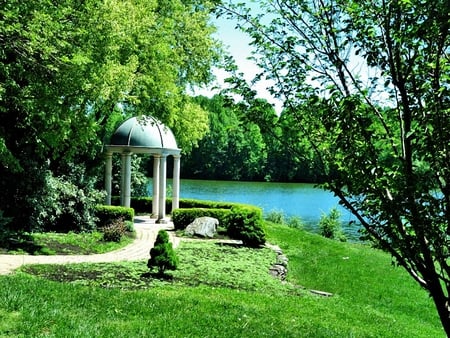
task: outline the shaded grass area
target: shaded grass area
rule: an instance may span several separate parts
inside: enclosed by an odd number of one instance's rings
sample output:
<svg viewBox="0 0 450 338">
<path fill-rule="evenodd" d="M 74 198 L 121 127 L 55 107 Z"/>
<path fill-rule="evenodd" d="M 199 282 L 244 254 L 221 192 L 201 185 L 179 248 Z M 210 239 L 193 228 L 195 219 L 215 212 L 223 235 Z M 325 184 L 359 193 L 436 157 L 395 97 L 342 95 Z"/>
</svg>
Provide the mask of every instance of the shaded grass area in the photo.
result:
<svg viewBox="0 0 450 338">
<path fill-rule="evenodd" d="M 19 254 L 46 255 L 69 255 L 86 254 L 84 255 L 103 253 L 115 250 L 123 247 L 131 243 L 135 236 L 135 232 L 128 232 L 121 238 L 120 242 L 107 241 L 103 240 L 103 233 L 98 231 L 90 232 L 77 233 L 73 232 L 65 233 L 57 233 L 51 232 L 26 234 L 12 246 L 8 249 L 0 247 L 0 253 Z"/>
<path fill-rule="evenodd" d="M 289 284 L 283 284 L 269 276 L 267 270 L 274 261 L 274 253 L 267 249 L 257 250 L 218 246 L 210 242 L 183 242 L 177 250 L 180 260 L 180 269 L 171 273 L 172 279 L 159 279 L 146 273 L 145 262 L 133 262 L 102 265 L 31 266 L 24 269 L 47 278 L 39 278 L 22 273 L 10 276 L 0 276 L 0 336 L 5 337 L 144 337 L 388 337 L 444 337 L 434 306 L 424 291 L 418 288 L 402 269 L 390 266 L 390 256 L 365 246 L 331 241 L 309 233 L 286 227 L 267 224 L 269 242 L 278 244 L 289 257 Z M 318 297 L 305 292 L 299 285 L 334 293 L 333 297 Z M 76 276 L 79 270 L 78 278 L 69 283 L 61 283 L 46 279 L 70 281 L 66 278 L 56 279 L 61 274 Z M 92 278 L 82 275 L 93 271 Z"/>
</svg>

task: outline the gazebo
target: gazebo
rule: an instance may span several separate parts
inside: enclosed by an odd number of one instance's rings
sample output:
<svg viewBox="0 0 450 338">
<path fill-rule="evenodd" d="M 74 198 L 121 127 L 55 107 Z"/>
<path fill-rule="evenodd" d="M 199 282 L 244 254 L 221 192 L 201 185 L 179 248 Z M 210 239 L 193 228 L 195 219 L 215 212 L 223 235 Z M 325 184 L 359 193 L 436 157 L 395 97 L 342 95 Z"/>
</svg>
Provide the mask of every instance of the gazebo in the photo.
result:
<svg viewBox="0 0 450 338">
<path fill-rule="evenodd" d="M 121 124 L 113 134 L 109 145 L 105 145 L 106 164 L 105 169 L 105 176 L 106 204 L 111 205 L 112 175 L 112 159 L 113 153 L 119 153 L 121 157 L 121 169 L 120 202 L 122 206 L 130 207 L 131 191 L 131 156 L 133 153 L 138 154 L 151 154 L 153 157 L 153 187 L 152 210 L 152 218 L 156 218 L 157 222 L 162 223 L 167 223 L 166 212 L 167 157 L 172 156 L 174 161 L 173 166 L 172 210 L 178 208 L 179 204 L 180 170 L 180 150 L 177 146 L 175 138 L 171 130 L 155 118 L 151 116 L 143 116 L 141 117 L 132 117 Z"/>
</svg>

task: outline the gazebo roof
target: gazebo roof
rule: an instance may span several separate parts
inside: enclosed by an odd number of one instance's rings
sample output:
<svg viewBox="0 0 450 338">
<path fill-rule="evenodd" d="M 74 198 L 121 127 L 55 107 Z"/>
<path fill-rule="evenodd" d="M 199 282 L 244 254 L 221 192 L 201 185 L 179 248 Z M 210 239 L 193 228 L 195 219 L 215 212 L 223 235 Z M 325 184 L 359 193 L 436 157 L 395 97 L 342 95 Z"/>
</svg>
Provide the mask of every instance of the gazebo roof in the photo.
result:
<svg viewBox="0 0 450 338">
<path fill-rule="evenodd" d="M 176 140 L 171 130 L 154 117 L 150 116 L 143 116 L 138 118 L 134 117 L 130 118 L 121 124 L 112 135 L 110 144 L 106 146 L 109 151 L 117 152 L 128 151 L 138 153 L 160 153 L 164 152 L 171 153 L 178 153 L 181 151 L 177 146 Z"/>
</svg>

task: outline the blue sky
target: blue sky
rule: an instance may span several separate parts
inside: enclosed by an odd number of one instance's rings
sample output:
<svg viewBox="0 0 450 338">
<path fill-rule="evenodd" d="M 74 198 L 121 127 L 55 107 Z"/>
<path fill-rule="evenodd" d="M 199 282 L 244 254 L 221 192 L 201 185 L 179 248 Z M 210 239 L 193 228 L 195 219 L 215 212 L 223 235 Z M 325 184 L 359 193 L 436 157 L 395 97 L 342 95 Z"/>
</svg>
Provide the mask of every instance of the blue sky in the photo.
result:
<svg viewBox="0 0 450 338">
<path fill-rule="evenodd" d="M 249 46 L 250 40 L 247 35 L 241 32 L 235 28 L 235 22 L 229 19 L 223 18 L 218 19 L 212 19 L 218 30 L 215 37 L 222 41 L 225 47 L 228 51 L 235 59 L 240 71 L 244 73 L 247 81 L 251 80 L 258 70 L 257 66 L 251 61 L 247 59 L 251 54 L 251 46 Z M 353 72 L 353 76 L 359 76 L 361 80 L 366 82 L 369 87 L 371 77 L 379 76 L 379 70 L 368 67 L 363 59 L 353 54 L 350 58 L 349 65 Z M 282 102 L 273 98 L 265 88 L 270 84 L 266 82 L 262 81 L 254 88 L 257 92 L 259 97 L 264 98 L 275 106 L 276 111 L 280 113 L 282 109 Z M 209 96 L 211 96 L 216 93 L 210 89 L 215 86 L 224 87 L 223 81 L 228 75 L 222 70 L 215 69 L 215 73 L 217 79 L 216 83 L 212 84 L 210 88 L 206 88 L 195 91 L 195 94 Z M 380 92 L 374 93 L 373 99 L 386 103 L 388 99 L 387 95 L 383 87 Z M 248 5 L 252 6 L 252 10 L 258 11 L 257 3 L 249 2 Z M 310 85 L 321 85 L 312 81 Z"/>
<path fill-rule="evenodd" d="M 233 21 L 223 18 L 219 19 L 215 19 L 214 22 L 218 29 L 215 37 L 222 41 L 226 49 L 235 59 L 240 71 L 244 73 L 247 80 L 251 80 L 258 70 L 257 66 L 251 61 L 247 59 L 251 54 L 251 46 L 249 46 L 250 40 L 246 35 L 235 28 L 235 24 Z M 257 90 L 259 97 L 267 99 L 271 103 L 275 105 L 277 111 L 281 112 L 281 103 L 273 98 L 264 87 L 268 84 L 263 82 L 254 88 Z M 215 83 L 210 87 L 218 86 L 222 87 L 224 84 L 223 80 L 228 76 L 223 70 L 215 69 L 214 73 L 217 79 Z M 212 88 L 205 88 L 196 90 L 195 94 L 199 95 L 212 96 L 215 92 L 210 89 Z"/>
</svg>

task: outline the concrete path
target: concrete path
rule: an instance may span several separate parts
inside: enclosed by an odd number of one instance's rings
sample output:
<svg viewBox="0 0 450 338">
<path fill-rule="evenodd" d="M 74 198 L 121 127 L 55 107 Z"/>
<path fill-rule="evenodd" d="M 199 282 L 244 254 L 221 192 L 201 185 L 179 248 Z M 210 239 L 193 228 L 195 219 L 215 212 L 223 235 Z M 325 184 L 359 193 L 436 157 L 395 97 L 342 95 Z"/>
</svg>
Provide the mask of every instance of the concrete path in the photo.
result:
<svg viewBox="0 0 450 338">
<path fill-rule="evenodd" d="M 147 216 L 135 216 L 134 223 L 136 234 L 136 239 L 129 245 L 121 249 L 103 254 L 83 255 L 63 255 L 43 256 L 21 255 L 0 255 L 0 274 L 9 274 L 24 264 L 54 264 L 75 263 L 88 262 L 95 263 L 102 262 L 129 261 L 145 259 L 149 258 L 149 251 L 152 248 L 158 232 L 160 229 L 173 230 L 173 224 L 155 224 L 154 221 Z M 171 241 L 174 247 L 178 246 L 179 242 L 179 238 L 175 237 L 173 233 L 169 232 Z"/>
</svg>

